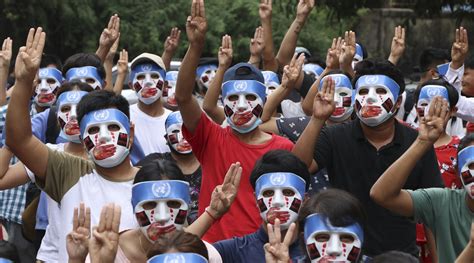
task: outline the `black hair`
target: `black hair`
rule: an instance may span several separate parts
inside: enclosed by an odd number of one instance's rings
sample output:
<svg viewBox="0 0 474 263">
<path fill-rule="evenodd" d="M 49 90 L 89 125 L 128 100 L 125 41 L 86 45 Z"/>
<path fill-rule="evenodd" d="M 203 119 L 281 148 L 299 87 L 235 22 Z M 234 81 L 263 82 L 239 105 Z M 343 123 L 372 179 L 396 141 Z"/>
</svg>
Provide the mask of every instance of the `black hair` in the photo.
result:
<svg viewBox="0 0 474 263">
<path fill-rule="evenodd" d="M 450 84 L 449 82 L 442 78 L 438 79 L 432 79 L 427 81 L 423 83 L 417 87 L 414 93 L 414 97 L 415 105 L 418 101 L 419 97 L 422 87 L 426 86 L 427 85 L 437 85 L 442 86 L 446 88 L 448 92 L 448 96 L 450 105 L 450 109 L 451 108 L 455 107 L 459 99 L 459 94 L 455 87 Z"/>
<path fill-rule="evenodd" d="M 365 210 L 359 200 L 349 193 L 342 190 L 332 188 L 320 192 L 312 196 L 304 202 L 299 214 L 298 220 L 300 228 L 302 230 L 306 219 L 309 215 L 316 213 L 322 214 L 327 217 L 333 226 L 342 227 L 350 225 L 354 223 L 359 223 L 363 229 L 365 229 L 367 217 Z"/>
<path fill-rule="evenodd" d="M 379 60 L 367 59 L 356 63 L 355 68 L 356 74 L 353 80 L 353 85 L 355 88 L 355 84 L 360 77 L 366 75 L 373 75 L 375 74 L 384 75 L 392 79 L 399 85 L 400 89 L 399 96 L 404 92 L 405 88 L 404 76 L 400 69 L 393 64 L 387 60 Z"/>
<path fill-rule="evenodd" d="M 290 152 L 286 150 L 273 150 L 264 154 L 256 163 L 250 175 L 250 183 L 254 190 L 257 179 L 262 175 L 267 173 L 278 172 L 286 172 L 293 173 L 299 176 L 306 181 L 306 189 L 307 191 L 310 183 L 310 175 L 307 167 L 305 163 L 300 160 L 297 156 Z"/>
<path fill-rule="evenodd" d="M 355 43 L 359 44 L 360 48 L 361 47 L 363 54 L 363 59 L 367 59 L 368 55 L 368 53 L 365 47 L 361 42 L 358 41 Z"/>
<path fill-rule="evenodd" d="M 176 250 L 183 253 L 193 253 L 198 254 L 209 260 L 208 252 L 207 248 L 204 242 L 197 236 L 193 234 L 182 231 L 177 230 L 170 233 L 162 236 L 155 242 L 150 250 L 147 254 L 148 259 L 154 256 L 167 253 L 172 250 Z"/>
<path fill-rule="evenodd" d="M 62 69 L 63 76 L 66 76 L 67 71 L 72 68 L 82 67 L 87 66 L 91 66 L 96 68 L 100 77 L 104 80 L 105 80 L 106 74 L 105 70 L 100 59 L 96 54 L 90 53 L 77 53 L 67 58 Z"/>
<path fill-rule="evenodd" d="M 474 55 L 472 55 L 467 59 L 466 59 L 464 64 L 465 68 L 469 69 L 473 69 L 474 71 Z"/>
<path fill-rule="evenodd" d="M 428 48 L 424 50 L 423 50 L 420 56 L 419 63 L 420 70 L 421 72 L 425 72 L 429 70 L 430 68 L 435 67 L 440 64 L 447 63 L 445 62 L 450 60 L 450 56 L 447 50 L 443 49 L 435 48 Z"/>
<path fill-rule="evenodd" d="M 140 170 L 137 173 L 134 180 L 134 184 L 136 183 L 148 181 L 167 180 L 180 180 L 185 181 L 185 178 L 182 172 L 175 162 L 170 161 L 165 159 L 159 159 L 158 155 L 154 154 L 150 154 L 137 164 L 137 166 L 141 166 Z"/>
<path fill-rule="evenodd" d="M 20 262 L 18 251 L 15 245 L 5 240 L 0 240 L 0 259 L 2 258 L 10 260 L 14 262 Z M 1 228 L 0 226 L 0 231 L 2 231 Z"/>
<path fill-rule="evenodd" d="M 418 263 L 419 261 L 417 258 L 407 253 L 399 251 L 388 251 L 373 258 L 373 263 Z"/>
<path fill-rule="evenodd" d="M 459 144 L 457 149 L 458 151 L 458 153 L 465 148 L 471 145 L 474 141 L 474 133 L 468 133 L 462 138 Z"/>
<path fill-rule="evenodd" d="M 58 88 L 57 95 L 58 98 L 62 93 L 74 90 L 79 90 L 88 92 L 92 92 L 93 90 L 93 88 L 89 85 L 86 83 L 81 82 L 76 80 L 73 81 L 64 83 Z"/>
<path fill-rule="evenodd" d="M 308 63 L 316 64 L 322 67 L 323 68 L 327 67 L 326 66 L 326 64 L 324 60 L 319 57 L 319 56 L 314 55 L 308 58 L 307 59 L 305 64 L 310 64 Z"/>
<path fill-rule="evenodd" d="M 81 99 L 77 106 L 77 119 L 79 123 L 86 114 L 90 112 L 110 108 L 115 108 L 119 110 L 125 114 L 129 119 L 129 104 L 127 100 L 121 95 L 116 95 L 114 92 L 106 90 L 100 90 L 96 91 L 92 91 Z"/>
<path fill-rule="evenodd" d="M 48 66 L 49 65 L 55 65 L 57 69 L 61 71 L 63 65 L 62 64 L 61 60 L 58 56 L 53 54 L 49 54 L 43 53 L 42 58 L 40 64 L 40 68 L 43 68 Z"/>
</svg>

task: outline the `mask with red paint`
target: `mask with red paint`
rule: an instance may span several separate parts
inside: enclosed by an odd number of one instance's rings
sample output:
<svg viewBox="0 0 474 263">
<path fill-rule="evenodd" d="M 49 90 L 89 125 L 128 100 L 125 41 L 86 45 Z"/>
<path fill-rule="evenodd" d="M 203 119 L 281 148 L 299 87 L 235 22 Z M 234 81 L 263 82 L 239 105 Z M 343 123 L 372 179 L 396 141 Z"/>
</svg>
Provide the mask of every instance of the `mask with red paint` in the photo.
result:
<svg viewBox="0 0 474 263">
<path fill-rule="evenodd" d="M 351 81 L 346 75 L 342 74 L 330 74 L 323 77 L 320 82 L 318 89 L 321 91 L 324 82 L 326 78 L 331 77 L 335 84 L 335 92 L 334 99 L 336 106 L 335 110 L 329 118 L 332 122 L 342 122 L 348 119 L 351 115 L 353 111 L 352 101 L 353 91 Z"/>
<path fill-rule="evenodd" d="M 76 143 L 80 143 L 80 135 L 79 124 L 77 121 L 77 110 L 76 112 L 77 105 L 81 99 L 83 97 L 89 93 L 82 91 L 69 91 L 63 93 L 58 97 L 57 104 L 58 105 L 57 118 L 61 128 L 60 136 L 70 142 Z"/>
<path fill-rule="evenodd" d="M 355 85 L 356 91 L 353 96 L 354 107 L 357 115 L 362 122 L 368 126 L 374 127 L 383 123 L 395 114 L 396 110 L 396 102 L 399 96 L 400 88 L 398 84 L 392 79 L 383 75 L 364 75 L 358 79 Z"/>
<path fill-rule="evenodd" d="M 40 68 L 38 75 L 38 83 L 35 89 L 35 95 L 34 100 L 37 105 L 43 107 L 49 107 L 53 105 L 56 101 L 56 97 L 55 92 L 60 86 L 63 81 L 62 73 L 58 69 L 52 68 Z"/>
<path fill-rule="evenodd" d="M 88 112 L 81 121 L 80 125 L 82 140 L 91 159 L 99 166 L 107 168 L 115 167 L 122 163 L 129 153 L 130 125 L 128 117 L 122 112 L 113 108 L 112 108 Z"/>
<path fill-rule="evenodd" d="M 131 71 L 130 77 L 134 89 L 137 94 L 139 100 L 145 104 L 149 105 L 161 98 L 164 86 L 164 79 L 166 75 L 165 71 L 154 63 L 146 63 L 142 64 L 139 64 L 133 67 Z"/>
<path fill-rule="evenodd" d="M 257 205 L 260 211 L 260 214 L 264 222 L 274 224 L 276 218 L 280 219 L 281 229 L 288 229 L 291 223 L 295 222 L 297 219 L 305 193 L 306 183 L 301 177 L 293 173 L 279 172 L 262 174 L 257 180 L 255 186 L 255 192 L 257 200 Z"/>
<path fill-rule="evenodd" d="M 215 76 L 217 70 L 217 66 L 213 64 L 206 64 L 197 67 L 196 72 L 197 84 L 201 91 L 205 93 L 209 88 L 211 82 Z"/>
<path fill-rule="evenodd" d="M 132 205 L 141 230 L 148 240 L 152 242 L 156 241 L 162 235 L 178 230 L 182 230 L 184 224 L 186 220 L 190 200 L 189 187 L 189 183 L 177 180 L 163 180 L 159 181 L 149 181 L 137 183 L 132 187 Z"/>
</svg>

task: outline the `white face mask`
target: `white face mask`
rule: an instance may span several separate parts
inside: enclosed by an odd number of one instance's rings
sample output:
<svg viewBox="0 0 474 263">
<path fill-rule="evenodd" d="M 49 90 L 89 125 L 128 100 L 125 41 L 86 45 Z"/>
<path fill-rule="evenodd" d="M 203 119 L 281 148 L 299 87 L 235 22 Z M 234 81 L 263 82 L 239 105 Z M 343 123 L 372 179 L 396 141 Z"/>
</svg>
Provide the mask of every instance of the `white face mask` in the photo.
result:
<svg viewBox="0 0 474 263">
<path fill-rule="evenodd" d="M 197 82 L 202 91 L 206 91 L 209 89 L 211 81 L 213 80 L 216 74 L 217 69 L 213 66 L 204 71 L 199 77 Z"/>
<path fill-rule="evenodd" d="M 260 176 L 256 182 L 256 191 L 257 205 L 260 211 L 260 214 L 264 222 L 269 223 L 273 225 L 276 219 L 280 220 L 282 230 L 283 229 L 287 229 L 291 224 L 297 220 L 299 211 L 300 210 L 305 190 L 305 181 L 297 175 L 289 173 L 270 173 Z"/>
<path fill-rule="evenodd" d="M 467 192 L 471 199 L 474 199 L 474 146 L 469 146 L 461 150 L 458 154 L 458 169 L 461 180 L 465 190 Z"/>
<path fill-rule="evenodd" d="M 437 85 L 426 85 L 421 88 L 420 92 L 416 106 L 416 109 L 420 118 L 424 117 L 427 113 L 428 113 L 430 104 L 433 98 L 437 96 L 441 96 L 445 100 L 448 102 L 448 108 L 449 106 L 449 96 L 446 87 L 441 86 Z"/>
<path fill-rule="evenodd" d="M 187 141 L 182 134 L 182 124 L 175 123 L 166 128 L 166 138 L 171 147 L 176 151 L 181 154 L 188 154 L 192 152 L 192 148 L 190 144 Z"/>
<path fill-rule="evenodd" d="M 81 121 L 81 132 L 84 143 L 91 159 L 98 165 L 102 167 L 109 168 L 117 166 L 122 163 L 129 153 L 129 133 L 130 131 L 128 118 L 121 111 L 114 109 L 107 109 L 88 113 Z"/>
<path fill-rule="evenodd" d="M 254 94 L 250 93 L 241 93 L 239 94 L 231 94 L 227 96 L 224 100 L 224 108 L 228 123 L 234 129 L 242 133 L 247 133 L 255 129 L 261 122 L 260 118 L 263 111 L 263 100 Z"/>
<path fill-rule="evenodd" d="M 80 143 L 80 129 L 79 124 L 77 120 L 77 105 L 82 97 L 89 93 L 82 91 L 69 91 L 61 94 L 58 99 L 58 105 L 57 118 L 61 128 L 60 136 L 66 139 L 70 142 L 76 143 Z"/>
<path fill-rule="evenodd" d="M 55 103 L 56 99 L 55 91 L 59 88 L 63 79 L 60 71 L 56 69 L 52 68 L 40 68 L 38 75 L 38 83 L 35 89 L 36 94 L 34 98 L 35 103 L 39 106 L 44 107 L 50 107 Z"/>
<path fill-rule="evenodd" d="M 145 104 L 149 105 L 161 98 L 164 84 L 163 78 L 158 71 L 151 71 L 145 72 L 137 73 L 133 81 L 133 86 L 137 94 L 139 100 Z"/>
<path fill-rule="evenodd" d="M 176 71 L 169 71 L 171 72 L 167 72 L 166 79 L 168 84 L 167 87 L 166 91 L 163 92 L 163 96 L 165 103 L 170 110 L 177 110 L 178 108 L 177 102 L 175 97 L 176 89 L 176 83 L 178 72 Z"/>
<path fill-rule="evenodd" d="M 331 224 L 327 218 L 319 214 L 312 214 L 305 219 L 304 234 L 307 251 L 312 263 L 321 262 L 357 262 L 358 258 L 360 257 L 363 239 L 363 232 L 361 227 L 357 223 L 344 227 L 336 227 Z"/>
<path fill-rule="evenodd" d="M 399 88 L 395 81 L 385 76 L 379 75 L 367 75 L 360 77 L 356 84 L 355 107 L 357 115 L 362 122 L 368 126 L 374 127 L 380 125 L 393 116 L 396 109 L 395 104 L 398 97 Z"/>
<path fill-rule="evenodd" d="M 352 91 L 350 88 L 346 87 L 338 87 L 335 91 L 335 96 L 334 98 L 336 106 L 335 110 L 330 117 L 331 120 L 337 122 L 341 122 L 348 119 L 352 113 L 353 111 L 351 97 L 352 99 Z"/>
<path fill-rule="evenodd" d="M 162 235 L 178 230 L 182 230 L 183 225 L 186 221 L 187 214 L 189 207 L 189 185 L 187 182 L 175 180 L 163 180 L 159 181 L 148 181 L 135 184 L 132 189 L 132 204 L 134 207 L 134 211 L 142 233 L 152 242 L 156 241 Z"/>
</svg>

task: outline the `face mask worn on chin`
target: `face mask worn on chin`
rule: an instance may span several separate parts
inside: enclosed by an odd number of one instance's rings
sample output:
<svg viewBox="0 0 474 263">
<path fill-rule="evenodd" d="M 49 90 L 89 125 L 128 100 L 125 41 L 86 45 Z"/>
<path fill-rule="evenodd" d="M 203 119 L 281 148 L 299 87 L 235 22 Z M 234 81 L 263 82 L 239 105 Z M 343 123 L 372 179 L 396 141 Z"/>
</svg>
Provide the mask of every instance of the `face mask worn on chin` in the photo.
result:
<svg viewBox="0 0 474 263">
<path fill-rule="evenodd" d="M 190 200 L 189 187 L 189 183 L 177 180 L 162 180 L 158 181 L 149 181 L 137 183 L 132 187 L 132 205 L 134 208 L 135 215 L 140 226 L 142 232 L 150 242 L 154 242 L 162 235 L 178 230 L 182 230 L 184 224 L 186 220 Z"/>
<path fill-rule="evenodd" d="M 115 167 L 122 163 L 129 154 L 130 126 L 128 117 L 122 112 L 116 109 L 110 108 L 90 112 L 85 115 L 80 123 L 81 135 L 87 151 L 91 159 L 100 167 L 109 168 Z"/>
<path fill-rule="evenodd" d="M 396 111 L 396 102 L 399 96 L 400 88 L 398 84 L 392 79 L 383 75 L 364 75 L 357 80 L 356 87 L 353 100 L 355 110 L 357 115 L 362 122 L 368 126 L 375 127 L 383 123 L 392 117 Z"/>
</svg>

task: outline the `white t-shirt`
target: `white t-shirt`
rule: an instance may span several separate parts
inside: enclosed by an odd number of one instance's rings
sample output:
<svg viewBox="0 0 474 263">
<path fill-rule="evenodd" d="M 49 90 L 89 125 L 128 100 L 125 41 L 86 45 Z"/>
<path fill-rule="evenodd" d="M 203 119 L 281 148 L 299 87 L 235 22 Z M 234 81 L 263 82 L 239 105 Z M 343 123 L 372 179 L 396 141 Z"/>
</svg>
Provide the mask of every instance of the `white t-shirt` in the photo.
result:
<svg viewBox="0 0 474 263">
<path fill-rule="evenodd" d="M 168 116 L 172 112 L 169 110 L 164 108 L 164 113 L 158 117 L 154 117 L 150 116 L 143 112 L 138 108 L 138 104 L 130 106 L 130 116 L 131 122 L 135 124 L 135 133 L 134 137 L 140 144 L 145 155 L 145 156 L 154 153 L 161 153 L 170 152 L 169 147 L 165 138 L 166 131 L 165 126 L 165 122 Z"/>
<path fill-rule="evenodd" d="M 91 213 L 91 227 L 99 224 L 101 210 L 103 206 L 109 203 L 115 203 L 121 205 L 121 218 L 119 230 L 120 232 L 138 227 L 133 211 L 131 203 L 131 189 L 133 184 L 133 180 L 123 181 L 111 181 L 99 175 L 94 168 L 94 164 L 90 161 L 65 153 L 49 149 L 49 156 L 45 180 L 44 182 L 36 178 L 37 183 L 51 198 L 60 204 L 58 218 L 60 221 L 60 228 L 58 232 L 58 238 L 55 242 L 58 246 L 59 255 L 58 262 L 67 262 L 68 258 L 66 247 L 66 235 L 72 231 L 72 225 L 74 208 L 79 206 L 80 202 L 84 202 L 85 206 L 90 207 Z M 56 219 L 50 218 L 51 222 Z"/>
</svg>

